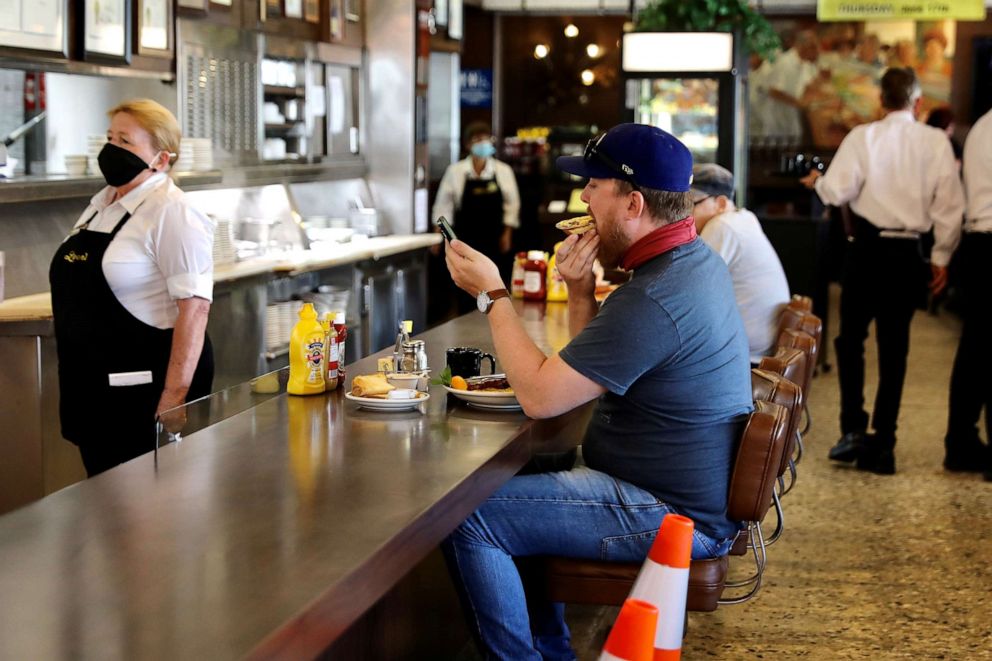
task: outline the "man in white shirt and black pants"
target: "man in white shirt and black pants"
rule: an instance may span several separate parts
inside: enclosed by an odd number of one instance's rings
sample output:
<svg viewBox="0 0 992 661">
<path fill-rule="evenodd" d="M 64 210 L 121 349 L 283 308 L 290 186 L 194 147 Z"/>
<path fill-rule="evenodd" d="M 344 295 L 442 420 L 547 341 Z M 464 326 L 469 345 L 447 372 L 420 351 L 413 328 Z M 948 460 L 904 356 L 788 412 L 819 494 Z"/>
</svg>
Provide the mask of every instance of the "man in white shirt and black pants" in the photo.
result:
<svg viewBox="0 0 992 661">
<path fill-rule="evenodd" d="M 921 95 L 918 81 L 911 69 L 891 68 L 881 78 L 881 103 L 887 114 L 882 120 L 856 127 L 844 139 L 824 176 L 815 170 L 801 182 L 815 190 L 824 203 L 839 206 L 849 202 L 855 221 L 843 275 L 839 336 L 835 339 L 841 395 L 841 439 L 830 452 L 830 459 L 848 462 L 857 460 L 857 468 L 881 474 L 894 474 L 895 431 L 906 369 L 910 323 L 915 310 L 926 305 L 927 287 L 936 294 L 946 286 L 948 263 L 960 237 L 964 197 L 949 141 L 941 131 L 915 121 Z M 875 320 L 879 367 L 879 382 L 871 424 L 875 434 L 867 434 L 869 415 L 864 409 L 864 344 L 871 321 Z M 933 228 L 935 237 L 929 265 L 921 247 L 920 236 Z"/>
<path fill-rule="evenodd" d="M 968 134 L 963 156 L 963 174 L 967 203 L 964 231 L 959 255 L 964 324 L 951 378 L 949 419 L 946 437 L 944 467 L 951 471 L 983 471 L 986 481 L 992 481 L 992 454 L 979 438 L 977 424 L 983 407 L 985 408 L 987 441 L 992 442 L 992 386 L 989 381 L 992 370 L 992 263 L 992 109 L 977 121 Z"/>
</svg>

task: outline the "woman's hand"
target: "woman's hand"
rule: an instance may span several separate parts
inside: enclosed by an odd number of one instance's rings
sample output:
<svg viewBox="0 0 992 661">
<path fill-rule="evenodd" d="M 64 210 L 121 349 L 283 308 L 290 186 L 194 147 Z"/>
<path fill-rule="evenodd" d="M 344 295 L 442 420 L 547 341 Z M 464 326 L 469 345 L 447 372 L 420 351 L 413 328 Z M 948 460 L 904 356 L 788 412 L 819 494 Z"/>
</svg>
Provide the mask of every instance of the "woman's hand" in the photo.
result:
<svg viewBox="0 0 992 661">
<path fill-rule="evenodd" d="M 173 391 L 166 390 L 162 393 L 157 407 L 155 416 L 162 424 L 165 430 L 171 433 L 177 433 L 181 432 L 185 425 L 187 420 L 187 416 L 185 406 L 185 394 L 180 394 Z"/>
<path fill-rule="evenodd" d="M 595 230 L 591 230 L 580 235 L 569 235 L 562 244 L 556 254 L 556 266 L 567 285 L 570 293 L 594 295 L 595 287 L 595 276 L 593 272 L 593 267 L 598 251 L 600 240 Z"/>
<path fill-rule="evenodd" d="M 472 296 L 477 296 L 480 292 L 504 288 L 498 267 L 486 256 L 459 240 L 450 243 L 446 242 L 445 258 L 448 269 L 456 285 Z"/>
</svg>

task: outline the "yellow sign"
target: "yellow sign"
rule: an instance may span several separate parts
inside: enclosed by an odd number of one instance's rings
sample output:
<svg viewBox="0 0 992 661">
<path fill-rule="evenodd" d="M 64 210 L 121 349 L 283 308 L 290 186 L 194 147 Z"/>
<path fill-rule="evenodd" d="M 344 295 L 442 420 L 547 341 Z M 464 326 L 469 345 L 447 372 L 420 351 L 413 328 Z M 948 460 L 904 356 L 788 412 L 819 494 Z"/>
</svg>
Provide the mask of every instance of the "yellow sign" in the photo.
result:
<svg viewBox="0 0 992 661">
<path fill-rule="evenodd" d="M 928 20 L 949 19 L 977 21 L 984 21 L 986 15 L 985 0 L 817 0 L 817 17 L 819 21 L 886 20 Z"/>
</svg>

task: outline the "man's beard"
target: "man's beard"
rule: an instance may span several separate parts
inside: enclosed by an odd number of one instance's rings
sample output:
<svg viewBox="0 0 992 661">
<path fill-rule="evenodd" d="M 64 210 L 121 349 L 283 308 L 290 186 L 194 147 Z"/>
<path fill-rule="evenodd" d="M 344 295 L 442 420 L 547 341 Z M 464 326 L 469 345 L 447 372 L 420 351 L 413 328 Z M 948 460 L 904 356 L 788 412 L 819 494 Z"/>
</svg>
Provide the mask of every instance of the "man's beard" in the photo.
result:
<svg viewBox="0 0 992 661">
<path fill-rule="evenodd" d="M 615 269 L 619 267 L 621 261 L 631 244 L 631 241 L 623 233 L 619 222 L 610 222 L 605 230 L 600 237 L 600 244 L 597 256 L 602 266 L 606 269 Z"/>
</svg>

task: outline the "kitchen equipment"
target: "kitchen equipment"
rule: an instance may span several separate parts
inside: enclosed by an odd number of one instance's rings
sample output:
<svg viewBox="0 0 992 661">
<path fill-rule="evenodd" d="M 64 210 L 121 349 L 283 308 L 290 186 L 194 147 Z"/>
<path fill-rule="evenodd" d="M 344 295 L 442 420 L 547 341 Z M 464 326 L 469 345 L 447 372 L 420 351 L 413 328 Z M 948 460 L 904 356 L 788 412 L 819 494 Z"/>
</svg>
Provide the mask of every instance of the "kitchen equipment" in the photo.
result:
<svg viewBox="0 0 992 661">
<path fill-rule="evenodd" d="M 269 245 L 271 241 L 272 230 L 277 221 L 271 219 L 251 218 L 244 218 L 239 225 L 239 236 L 240 240 L 255 242 L 259 247 L 263 249 Z"/>
<path fill-rule="evenodd" d="M 349 211 L 349 222 L 355 233 L 371 237 L 378 236 L 378 217 L 377 210 L 370 208 L 360 208 Z"/>
</svg>

